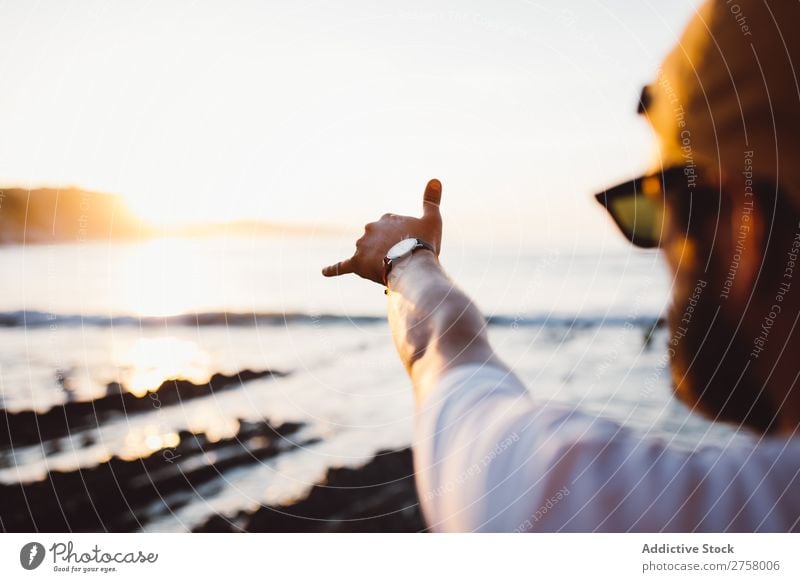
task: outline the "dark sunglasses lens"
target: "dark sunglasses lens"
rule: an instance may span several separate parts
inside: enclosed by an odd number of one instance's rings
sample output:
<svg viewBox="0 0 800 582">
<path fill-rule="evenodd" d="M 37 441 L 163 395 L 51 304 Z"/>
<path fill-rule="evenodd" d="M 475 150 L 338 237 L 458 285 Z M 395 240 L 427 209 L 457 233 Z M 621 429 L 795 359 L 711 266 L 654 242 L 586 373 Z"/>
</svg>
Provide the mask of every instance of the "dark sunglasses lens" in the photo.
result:
<svg viewBox="0 0 800 582">
<path fill-rule="evenodd" d="M 663 215 L 663 205 L 658 201 L 632 192 L 629 196 L 617 196 L 608 202 L 607 207 L 612 216 L 627 238 L 635 245 L 646 248 L 658 246 L 662 229 Z"/>
<path fill-rule="evenodd" d="M 645 248 L 659 247 L 663 227 L 664 215 L 664 208 L 663 197 L 665 177 L 661 175 L 640 178 L 618 186 L 596 195 L 597 200 L 605 207 L 623 233 L 634 245 Z"/>
</svg>

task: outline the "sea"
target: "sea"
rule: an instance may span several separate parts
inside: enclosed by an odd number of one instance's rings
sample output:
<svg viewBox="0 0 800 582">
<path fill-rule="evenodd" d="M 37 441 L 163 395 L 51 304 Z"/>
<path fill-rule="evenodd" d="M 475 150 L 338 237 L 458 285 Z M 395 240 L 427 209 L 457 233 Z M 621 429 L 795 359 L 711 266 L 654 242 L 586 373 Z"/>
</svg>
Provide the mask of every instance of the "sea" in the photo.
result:
<svg viewBox="0 0 800 582">
<path fill-rule="evenodd" d="M 377 451 L 407 448 L 411 442 L 414 408 L 409 381 L 396 355 L 386 320 L 386 299 L 381 286 L 350 276 L 325 280 L 319 269 L 346 256 L 352 245 L 341 236 L 167 238 L 144 241 L 5 246 L 0 249 L 0 406 L 8 419 L 0 443 L 0 485 L 35 484 L 51 474 L 76 475 L 111 462 L 154 459 L 185 464 L 182 472 L 213 463 L 215 472 L 142 508 L 134 530 L 170 532 L 191 530 L 215 515 L 228 516 L 299 499 L 332 468 L 363 466 Z M 538 403 L 554 402 L 617 421 L 625 427 L 690 448 L 730 438 L 732 429 L 707 422 L 672 397 L 663 317 L 668 309 L 672 280 L 659 253 L 623 247 L 603 250 L 465 243 L 444 248 L 442 265 L 486 314 L 491 342 L 502 359 L 516 371 Z M 294 426 L 286 444 L 263 455 L 225 454 L 227 445 L 254 433 L 253 426 Z M 188 456 L 180 441 L 200 435 L 209 450 Z"/>
</svg>

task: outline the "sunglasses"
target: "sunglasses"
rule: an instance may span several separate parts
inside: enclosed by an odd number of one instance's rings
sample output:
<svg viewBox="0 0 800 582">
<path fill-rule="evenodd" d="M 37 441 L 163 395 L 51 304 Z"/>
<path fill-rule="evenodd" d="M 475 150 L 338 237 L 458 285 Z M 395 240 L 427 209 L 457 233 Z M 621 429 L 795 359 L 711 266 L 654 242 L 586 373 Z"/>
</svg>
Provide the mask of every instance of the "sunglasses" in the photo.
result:
<svg viewBox="0 0 800 582">
<path fill-rule="evenodd" d="M 619 229 L 633 245 L 643 248 L 654 248 L 660 246 L 666 218 L 665 209 L 665 197 L 669 194 L 682 196 L 691 208 L 691 200 L 698 183 L 697 169 L 693 166 L 675 166 L 658 173 L 646 175 L 608 189 L 595 195 L 598 202 L 605 207 Z"/>
</svg>

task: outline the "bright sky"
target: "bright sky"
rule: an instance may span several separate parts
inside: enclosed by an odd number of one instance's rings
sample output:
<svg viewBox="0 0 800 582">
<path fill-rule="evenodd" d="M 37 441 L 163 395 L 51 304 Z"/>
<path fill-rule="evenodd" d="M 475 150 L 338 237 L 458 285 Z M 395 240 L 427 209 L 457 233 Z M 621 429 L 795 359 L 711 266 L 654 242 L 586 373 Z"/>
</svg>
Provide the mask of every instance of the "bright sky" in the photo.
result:
<svg viewBox="0 0 800 582">
<path fill-rule="evenodd" d="M 386 212 L 417 213 L 425 180 L 435 176 L 445 183 L 443 213 L 458 230 L 526 231 L 537 225 L 551 233 L 571 228 L 576 211 L 590 228 L 603 223 L 600 214 L 586 211 L 591 191 L 644 169 L 652 153 L 650 130 L 634 112 L 638 95 L 694 10 L 695 0 L 505 1 L 287 2 L 0 1 L 0 184 L 38 185 L 70 184 L 123 194 L 138 213 L 160 222 L 253 218 L 321 224 L 363 224 Z"/>
</svg>

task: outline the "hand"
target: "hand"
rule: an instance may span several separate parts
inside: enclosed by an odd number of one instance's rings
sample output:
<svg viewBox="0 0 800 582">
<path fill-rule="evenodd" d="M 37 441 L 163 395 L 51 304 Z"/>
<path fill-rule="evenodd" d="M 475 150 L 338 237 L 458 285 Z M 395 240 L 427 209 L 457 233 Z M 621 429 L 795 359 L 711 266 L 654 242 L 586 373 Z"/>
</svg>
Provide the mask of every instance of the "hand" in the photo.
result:
<svg viewBox="0 0 800 582">
<path fill-rule="evenodd" d="M 442 228 L 442 221 L 439 208 L 441 199 L 442 186 L 438 179 L 432 179 L 427 184 L 423 198 L 423 218 L 418 218 L 386 214 L 378 221 L 366 225 L 364 234 L 356 243 L 356 250 L 353 256 L 323 269 L 322 274 L 327 277 L 331 277 L 351 273 L 383 285 L 383 259 L 393 245 L 407 238 L 419 238 L 433 245 L 438 257 L 441 248 Z"/>
</svg>

